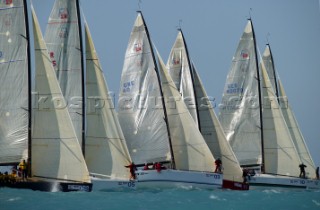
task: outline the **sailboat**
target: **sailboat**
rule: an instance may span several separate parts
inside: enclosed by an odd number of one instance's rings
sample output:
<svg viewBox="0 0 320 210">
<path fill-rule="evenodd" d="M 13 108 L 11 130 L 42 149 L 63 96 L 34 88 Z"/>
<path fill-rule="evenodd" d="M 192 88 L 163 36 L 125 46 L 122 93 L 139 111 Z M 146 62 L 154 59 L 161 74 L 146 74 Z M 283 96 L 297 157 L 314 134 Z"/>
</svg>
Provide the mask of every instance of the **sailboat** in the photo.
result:
<svg viewBox="0 0 320 210">
<path fill-rule="evenodd" d="M 92 185 L 90 181 L 88 170 L 84 159 L 68 112 L 65 108 L 65 101 L 60 88 L 47 51 L 45 43 L 43 39 L 37 18 L 32 8 L 33 32 L 34 37 L 35 59 L 36 70 L 35 73 L 35 93 L 36 102 L 32 114 L 32 137 L 30 140 L 28 162 L 30 169 L 28 180 L 24 181 L 8 183 L 4 183 L 4 186 L 16 188 L 24 188 L 45 191 L 91 191 Z"/>
<path fill-rule="evenodd" d="M 181 29 L 179 29 L 176 40 L 171 50 L 167 64 L 168 69 L 171 76 L 182 96 L 185 99 L 188 109 L 212 153 L 216 159 L 221 158 L 223 165 L 223 188 L 226 188 L 238 190 L 249 190 L 249 184 L 243 182 L 242 173 L 239 163 L 234 154 L 231 147 L 227 141 L 221 126 L 216 115 L 196 69 L 190 59 L 189 54 L 183 33 Z"/>
<path fill-rule="evenodd" d="M 307 180 L 298 177 L 300 158 L 290 135 L 290 132 L 284 119 L 269 78 L 264 66 L 265 65 L 261 65 L 261 82 L 256 49 L 256 44 L 254 31 L 251 19 L 249 19 L 241 38 L 238 47 L 234 56 L 231 68 L 228 75 L 220 108 L 220 122 L 224 129 L 226 135 L 242 167 L 254 171 L 255 175 L 250 177 L 249 181 L 251 186 L 257 185 L 268 186 L 290 187 L 305 188 Z"/>
<path fill-rule="evenodd" d="M 199 186 L 209 188 L 216 188 L 221 187 L 223 174 L 213 173 L 213 165 L 215 160 L 193 120 L 171 78 L 159 54 L 155 55 L 148 30 L 141 12 L 139 11 L 132 30 L 126 54 L 121 78 L 119 100 L 119 118 L 131 157 L 137 167 L 145 165 L 148 170 L 138 170 L 136 173 L 139 187 L 161 187 L 188 186 Z M 154 163 L 162 163 L 167 169 L 153 170 L 150 166 Z"/>
<path fill-rule="evenodd" d="M 296 148 L 302 163 L 307 166 L 305 170 L 307 177 L 312 178 L 316 178 L 315 172 L 316 168 L 305 141 L 291 106 L 288 101 L 288 98 L 283 87 L 281 80 L 277 76 L 274 63 L 272 52 L 269 44 L 267 44 L 264 52 L 262 57 L 262 61 L 270 79 L 271 84 L 277 98 L 278 98 L 278 102 L 281 108 L 283 116 L 286 122 L 290 132 L 291 136 Z"/>
<path fill-rule="evenodd" d="M 129 174 L 128 169 L 123 167 L 130 164 L 131 160 L 121 128 L 118 119 L 118 117 L 111 99 L 108 94 L 109 93 L 108 89 L 94 44 L 87 24 L 85 24 L 86 56 L 86 97 L 87 95 L 86 118 L 87 128 L 85 145 L 86 153 L 86 162 L 89 169 L 94 191 L 99 190 L 110 190 L 127 188 L 132 189 L 136 189 L 136 183 L 129 179 Z"/>
</svg>

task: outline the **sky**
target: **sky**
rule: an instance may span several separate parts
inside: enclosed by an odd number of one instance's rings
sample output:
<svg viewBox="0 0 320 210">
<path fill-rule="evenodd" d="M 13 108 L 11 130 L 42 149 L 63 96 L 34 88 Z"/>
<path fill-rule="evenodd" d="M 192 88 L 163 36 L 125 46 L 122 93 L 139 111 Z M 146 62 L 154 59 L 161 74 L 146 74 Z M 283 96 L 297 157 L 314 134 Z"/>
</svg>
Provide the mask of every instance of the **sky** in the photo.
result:
<svg viewBox="0 0 320 210">
<path fill-rule="evenodd" d="M 197 68 L 208 95 L 215 98 L 215 103 L 217 107 L 220 102 L 228 72 L 231 65 L 231 61 L 234 54 L 248 18 L 252 18 L 258 46 L 260 53 L 263 53 L 266 43 L 269 42 L 272 50 L 276 69 L 282 81 L 290 103 L 293 109 L 310 152 L 316 165 L 320 166 L 320 120 L 319 106 L 320 102 L 320 69 L 318 63 L 320 59 L 320 21 L 319 0 L 240 0 L 163 0 L 159 1 L 153 0 L 80 0 L 82 11 L 89 26 L 102 67 L 108 84 L 109 90 L 118 95 L 124 57 L 132 27 L 137 15 L 136 11 L 141 10 L 143 14 L 153 42 L 166 63 L 169 54 L 176 37 L 178 26 L 182 28 L 189 49 L 189 53 Z M 43 33 L 44 33 L 54 0 L 31 0 L 38 17 Z M 217 115 L 219 111 L 216 107 Z"/>
</svg>

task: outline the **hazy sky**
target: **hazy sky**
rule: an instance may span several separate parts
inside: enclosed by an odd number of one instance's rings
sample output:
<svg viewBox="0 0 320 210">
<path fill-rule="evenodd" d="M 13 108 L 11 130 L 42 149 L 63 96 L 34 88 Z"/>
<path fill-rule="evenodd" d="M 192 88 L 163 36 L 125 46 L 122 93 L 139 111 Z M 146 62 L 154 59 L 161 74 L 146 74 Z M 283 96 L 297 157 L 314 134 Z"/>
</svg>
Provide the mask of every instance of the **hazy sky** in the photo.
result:
<svg viewBox="0 0 320 210">
<path fill-rule="evenodd" d="M 124 56 L 131 30 L 138 10 L 142 11 L 153 41 L 165 62 L 177 35 L 176 27 L 180 24 L 184 33 L 191 57 L 195 64 L 208 94 L 216 99 L 216 105 L 220 102 L 227 74 L 231 64 L 231 60 L 250 13 L 252 18 L 257 39 L 258 47 L 262 55 L 268 39 L 272 49 L 276 68 L 279 74 L 292 107 L 316 165 L 320 166 L 320 115 L 318 107 L 320 103 L 320 70 L 318 62 L 320 61 L 320 16 L 318 0 L 221 0 L 142 0 L 139 5 L 137 0 L 81 0 L 82 10 L 89 25 L 100 61 L 104 70 L 109 89 L 118 95 L 122 68 Z M 48 18 L 52 8 L 53 0 L 32 0 L 44 33 Z"/>
</svg>

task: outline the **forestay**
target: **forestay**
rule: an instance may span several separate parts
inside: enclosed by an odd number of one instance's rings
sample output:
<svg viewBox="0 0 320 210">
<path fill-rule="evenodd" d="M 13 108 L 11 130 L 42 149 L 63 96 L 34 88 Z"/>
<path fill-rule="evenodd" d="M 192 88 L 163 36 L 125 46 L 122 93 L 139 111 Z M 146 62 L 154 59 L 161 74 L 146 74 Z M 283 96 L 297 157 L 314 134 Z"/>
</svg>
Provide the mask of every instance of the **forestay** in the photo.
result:
<svg viewBox="0 0 320 210">
<path fill-rule="evenodd" d="M 265 173 L 278 174 L 284 175 L 299 176 L 299 168 L 298 166 L 301 162 L 290 135 L 290 132 L 287 126 L 278 103 L 269 78 L 263 64 L 261 69 L 262 75 L 262 84 L 263 106 L 263 123 L 264 143 Z"/>
<path fill-rule="evenodd" d="M 230 144 L 241 165 L 252 165 L 261 164 L 261 132 L 258 88 L 257 69 L 253 31 L 251 20 L 249 20 L 241 37 L 237 48 L 233 58 L 231 67 L 227 77 L 226 83 L 220 106 L 220 110 L 219 119 Z"/>
<path fill-rule="evenodd" d="M 44 103 L 37 103 L 33 110 L 33 123 L 31 163 L 33 177 L 41 177 L 64 180 L 69 180 L 83 182 L 90 182 L 89 173 L 84 159 L 81 150 L 78 140 L 73 127 L 69 113 L 65 106 L 66 104 L 53 68 L 49 56 L 45 43 L 43 39 L 38 21 L 34 11 L 32 11 L 35 55 L 35 88 L 37 101 L 41 101 Z M 39 100 L 40 98 L 44 100 Z"/>
<path fill-rule="evenodd" d="M 118 116 L 127 144 L 132 160 L 137 163 L 154 162 L 171 160 L 169 145 L 168 133 L 165 121 L 165 117 L 163 111 L 163 107 L 159 84 L 155 70 L 156 68 L 151 49 L 151 45 L 147 33 L 147 29 L 143 19 L 141 13 L 138 13 L 129 41 L 125 56 L 120 85 L 119 103 Z"/>
<path fill-rule="evenodd" d="M 79 31 L 80 27 L 78 21 L 77 7 L 76 5 L 78 0 L 56 0 L 49 18 L 45 35 L 45 40 L 48 47 L 49 55 L 57 75 L 61 89 L 67 103 L 69 112 L 80 144 L 82 146 L 82 119 L 83 115 L 82 110 L 82 78 L 83 70 L 81 65 L 82 53 Z"/>
<path fill-rule="evenodd" d="M 191 71 L 192 68 L 185 41 L 181 30 L 179 30 L 177 37 L 174 44 L 172 48 L 167 62 L 167 66 L 169 73 L 177 88 L 181 94 L 184 101 L 189 111 L 195 122 L 198 128 L 198 123 L 195 97 Z"/>
<path fill-rule="evenodd" d="M 86 137 L 86 156 L 85 158 L 90 172 L 109 176 L 112 178 L 128 178 L 128 171 L 124 166 L 129 164 L 131 162 L 125 141 L 112 100 L 112 98 L 109 94 L 107 85 L 92 38 L 87 24 L 85 24 L 86 56 L 86 94 L 87 98 L 86 115 L 87 128 Z"/>
<path fill-rule="evenodd" d="M 28 107 L 28 70 L 28 58 L 27 46 L 28 44 L 24 9 L 25 5 L 23 0 L 14 0 L 12 1 L 1 1 L 0 4 L 0 165 L 20 162 L 21 158 L 25 159 L 27 155 L 28 135 L 28 111 L 30 107 Z"/>
<path fill-rule="evenodd" d="M 167 69 L 159 55 L 157 54 L 159 66 L 159 72 L 161 80 L 162 88 L 164 97 L 167 116 L 170 132 L 171 141 L 175 162 L 176 169 L 186 170 L 203 171 L 208 171 L 213 172 L 213 166 L 215 160 L 209 148 L 201 134 L 199 130 L 196 126 L 193 119 L 190 114 L 181 96 L 169 74 Z"/>
</svg>

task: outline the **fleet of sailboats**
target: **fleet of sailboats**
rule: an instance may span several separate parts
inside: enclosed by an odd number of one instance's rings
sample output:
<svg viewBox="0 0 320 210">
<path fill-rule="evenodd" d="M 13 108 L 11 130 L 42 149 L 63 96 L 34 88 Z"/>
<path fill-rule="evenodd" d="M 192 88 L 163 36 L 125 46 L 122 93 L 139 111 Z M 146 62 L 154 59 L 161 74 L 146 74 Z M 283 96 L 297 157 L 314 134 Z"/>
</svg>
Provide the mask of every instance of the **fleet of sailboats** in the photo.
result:
<svg viewBox="0 0 320 210">
<path fill-rule="evenodd" d="M 299 178 L 299 165 L 301 161 L 297 151 L 281 109 L 279 108 L 279 104 L 263 62 L 261 64 L 259 69 L 255 37 L 252 21 L 249 19 L 239 43 L 238 47 L 233 58 L 232 65 L 228 75 L 222 99 L 222 104 L 220 111 L 220 120 L 226 135 L 242 167 L 253 170 L 256 174 L 249 179 L 251 185 L 277 186 L 292 187 L 307 187 L 319 185 L 315 180 Z"/>
<path fill-rule="evenodd" d="M 44 39 L 35 13 L 32 7 L 32 18 L 35 66 L 34 89 L 35 94 L 31 96 L 31 60 L 27 0 L 11 0 L 0 3 L 0 33 L 1 59 L 0 92 L 0 165 L 17 165 L 21 159 L 27 160 L 29 168 L 27 181 L 0 183 L 1 186 L 47 191 L 82 191 L 147 188 L 198 187 L 211 189 L 224 188 L 239 190 L 249 190 L 249 185 L 243 178 L 243 169 L 256 172 L 249 179 L 250 185 L 310 188 L 320 188 L 319 180 L 315 180 L 315 166 L 281 83 L 276 74 L 271 50 L 268 44 L 259 65 L 254 31 L 251 19 L 247 23 L 234 56 L 231 68 L 228 75 L 220 109 L 219 120 L 216 115 L 194 64 L 191 60 L 184 36 L 180 28 L 166 66 L 154 46 L 142 13 L 138 12 L 129 40 L 123 65 L 117 113 L 108 94 L 108 88 L 87 23 L 84 24 L 85 48 L 82 43 L 82 27 L 79 0 L 55 0 L 48 23 Z M 306 164 L 307 177 L 302 179 L 299 175 L 299 163 Z M 132 180 L 127 166 L 131 164 L 137 166 L 136 177 Z M 214 164 L 216 159 L 222 159 L 223 171 L 216 173 Z M 161 169 L 153 166 L 158 164 L 162 165 Z"/>
</svg>

